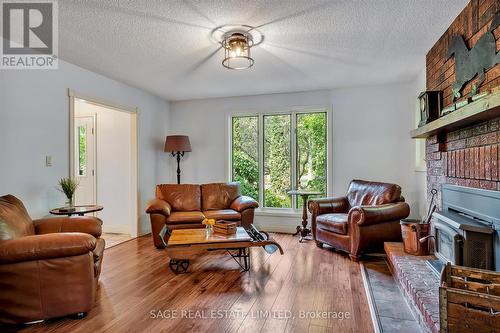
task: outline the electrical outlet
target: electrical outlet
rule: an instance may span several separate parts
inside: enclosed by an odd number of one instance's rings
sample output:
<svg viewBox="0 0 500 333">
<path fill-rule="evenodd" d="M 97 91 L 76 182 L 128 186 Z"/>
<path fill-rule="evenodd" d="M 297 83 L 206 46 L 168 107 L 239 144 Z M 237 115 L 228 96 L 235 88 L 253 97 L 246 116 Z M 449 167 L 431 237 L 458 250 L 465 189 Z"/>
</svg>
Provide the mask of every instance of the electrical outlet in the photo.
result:
<svg viewBox="0 0 500 333">
<path fill-rule="evenodd" d="M 52 167 L 53 163 L 52 162 L 52 156 L 48 155 L 46 157 L 46 167 Z"/>
</svg>

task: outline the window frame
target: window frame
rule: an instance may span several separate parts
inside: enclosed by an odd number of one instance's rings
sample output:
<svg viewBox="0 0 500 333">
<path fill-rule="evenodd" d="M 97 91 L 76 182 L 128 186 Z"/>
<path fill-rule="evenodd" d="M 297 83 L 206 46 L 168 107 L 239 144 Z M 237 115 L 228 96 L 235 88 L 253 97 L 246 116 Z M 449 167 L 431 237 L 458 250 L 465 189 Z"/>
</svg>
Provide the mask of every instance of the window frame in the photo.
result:
<svg viewBox="0 0 500 333">
<path fill-rule="evenodd" d="M 297 132 L 297 114 L 326 113 L 326 186 L 326 195 L 331 197 L 333 185 L 332 172 L 333 122 L 333 113 L 331 107 L 327 106 L 308 106 L 310 107 L 292 108 L 283 110 L 267 111 L 253 111 L 231 113 L 227 115 L 226 169 L 227 181 L 232 181 L 233 177 L 233 118 L 246 117 L 258 117 L 258 136 L 259 182 L 259 193 L 258 197 L 259 207 L 255 212 L 265 215 L 275 215 L 290 216 L 290 214 L 299 215 L 302 211 L 302 207 L 293 208 L 297 206 L 297 196 L 292 196 L 292 208 L 277 208 L 264 206 L 264 149 L 264 116 L 283 115 L 290 115 L 291 119 L 291 131 L 290 135 L 291 153 L 291 182 L 292 188 L 296 188 L 297 184 L 297 144 L 296 140 Z"/>
</svg>

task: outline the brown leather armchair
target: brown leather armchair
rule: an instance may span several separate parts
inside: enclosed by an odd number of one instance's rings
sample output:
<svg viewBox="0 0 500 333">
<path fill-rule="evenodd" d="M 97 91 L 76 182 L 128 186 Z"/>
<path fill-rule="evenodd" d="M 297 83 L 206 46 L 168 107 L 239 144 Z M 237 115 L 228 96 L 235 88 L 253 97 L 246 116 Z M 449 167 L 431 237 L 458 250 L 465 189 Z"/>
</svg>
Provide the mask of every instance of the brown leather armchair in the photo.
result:
<svg viewBox="0 0 500 333">
<path fill-rule="evenodd" d="M 21 201 L 12 195 L 0 196 L 0 323 L 16 324 L 70 315 L 77 315 L 81 317 L 92 308 L 101 267 L 105 243 L 101 236 L 101 220 L 93 217 L 49 218 L 32 221 Z"/>
<path fill-rule="evenodd" d="M 198 185 L 192 184 L 165 184 L 157 185 L 156 190 L 156 198 L 150 201 L 146 207 L 146 211 L 150 216 L 152 231 L 154 245 L 158 248 L 164 247 L 159 235 L 162 228 L 167 225 L 169 232 L 175 229 L 190 228 L 202 228 L 206 227 L 200 223 L 206 218 L 212 218 L 218 220 L 225 220 L 234 221 L 243 226 L 248 226 L 253 223 L 254 213 L 254 209 L 258 207 L 258 203 L 253 199 L 249 197 L 241 195 L 239 183 L 235 182 L 233 183 L 215 183 Z M 168 241 L 168 232 L 165 236 L 165 241 Z"/>
<path fill-rule="evenodd" d="M 350 185 L 346 196 L 337 198 L 311 199 L 308 204 L 309 210 L 312 215 L 312 233 L 318 247 L 323 247 L 323 243 L 329 245 L 336 249 L 347 252 L 353 261 L 357 261 L 363 252 L 381 249 L 384 242 L 401 241 L 400 219 L 408 217 L 410 210 L 409 206 L 401 195 L 401 189 L 398 185 L 385 183 L 353 180 Z"/>
</svg>

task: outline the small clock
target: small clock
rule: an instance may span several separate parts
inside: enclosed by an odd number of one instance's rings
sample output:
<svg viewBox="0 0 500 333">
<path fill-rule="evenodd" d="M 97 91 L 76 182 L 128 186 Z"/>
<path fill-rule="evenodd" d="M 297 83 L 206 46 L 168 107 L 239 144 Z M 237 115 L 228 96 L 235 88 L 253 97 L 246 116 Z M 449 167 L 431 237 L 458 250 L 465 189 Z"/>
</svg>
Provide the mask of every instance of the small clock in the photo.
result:
<svg viewBox="0 0 500 333">
<path fill-rule="evenodd" d="M 418 127 L 423 126 L 432 121 L 438 119 L 439 115 L 442 108 L 442 91 L 426 91 L 421 93 L 418 97 L 419 101 L 420 121 Z"/>
<path fill-rule="evenodd" d="M 427 109 L 427 99 L 422 97 L 421 99 L 420 97 L 420 111 L 421 113 L 425 113 Z"/>
</svg>

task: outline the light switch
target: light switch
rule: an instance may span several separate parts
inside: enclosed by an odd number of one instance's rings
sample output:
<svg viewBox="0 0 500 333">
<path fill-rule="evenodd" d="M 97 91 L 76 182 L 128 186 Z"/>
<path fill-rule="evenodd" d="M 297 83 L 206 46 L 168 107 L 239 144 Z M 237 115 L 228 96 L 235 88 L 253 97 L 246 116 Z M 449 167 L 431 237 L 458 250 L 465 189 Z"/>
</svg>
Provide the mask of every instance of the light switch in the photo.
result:
<svg viewBox="0 0 500 333">
<path fill-rule="evenodd" d="M 48 155 L 46 157 L 46 167 L 52 167 L 53 163 L 52 165 L 52 156 Z"/>
</svg>

